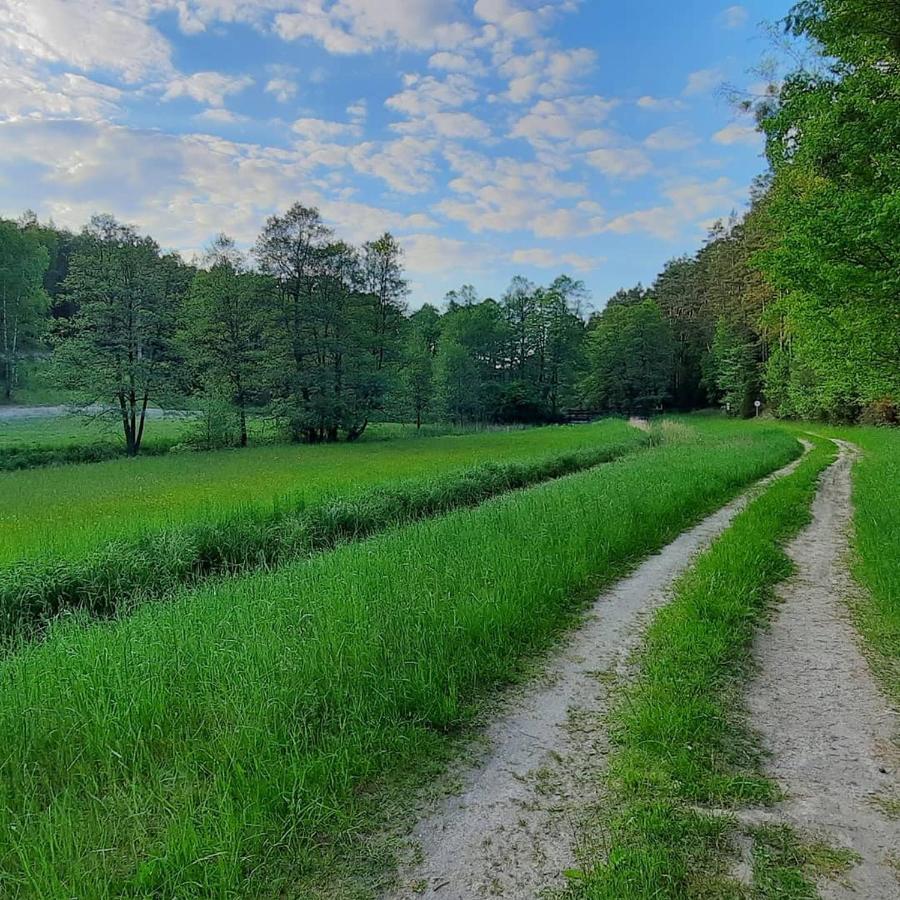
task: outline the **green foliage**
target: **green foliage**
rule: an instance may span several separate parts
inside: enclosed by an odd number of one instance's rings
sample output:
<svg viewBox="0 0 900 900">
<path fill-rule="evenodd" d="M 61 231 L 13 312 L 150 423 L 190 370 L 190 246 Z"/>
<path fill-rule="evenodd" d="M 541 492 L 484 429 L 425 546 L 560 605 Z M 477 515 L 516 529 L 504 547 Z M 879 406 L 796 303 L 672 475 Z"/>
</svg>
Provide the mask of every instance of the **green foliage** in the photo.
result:
<svg viewBox="0 0 900 900">
<path fill-rule="evenodd" d="M 173 391 L 179 375 L 175 343 L 175 333 L 180 307 L 192 274 L 176 256 L 162 256 L 155 242 L 107 216 L 93 218 L 71 260 L 64 288 L 79 312 L 57 330 L 56 358 L 63 383 L 78 392 L 82 405 L 97 404 L 121 421 L 128 455 L 136 455 L 141 448 L 148 404 L 163 401 Z"/>
<path fill-rule="evenodd" d="M 244 447 L 248 442 L 247 417 L 250 405 L 261 400 L 276 377 L 272 369 L 278 338 L 276 331 L 277 311 L 273 286 L 268 279 L 248 270 L 233 241 L 221 234 L 207 253 L 206 266 L 194 275 L 183 309 L 181 337 L 184 355 L 193 366 L 205 390 L 205 445 L 211 448 L 232 445 L 228 435 L 236 431 L 234 444 Z M 229 419 L 236 419 L 236 428 L 229 428 Z"/>
<path fill-rule="evenodd" d="M 49 254 L 35 229 L 21 227 L 12 221 L 0 220 L 0 383 L 4 399 L 9 401 L 18 385 L 20 363 L 24 352 L 37 346 L 45 331 L 48 298 L 43 288 L 43 280 L 49 265 Z"/>
<path fill-rule="evenodd" d="M 900 294 L 900 261 L 896 238 L 900 225 L 900 60 L 897 50 L 898 14 L 895 0 L 879 4 L 867 0 L 816 0 L 799 4 L 787 20 L 793 32 L 819 42 L 822 58 L 819 72 L 797 71 L 787 78 L 777 102 L 760 111 L 774 177 L 765 218 L 770 240 L 757 259 L 781 298 L 769 313 L 785 337 L 785 355 L 768 379 L 789 413 L 855 422 L 863 408 L 881 398 L 900 398 L 900 322 L 897 299 Z"/>
<path fill-rule="evenodd" d="M 282 216 L 270 216 L 257 242 L 255 253 L 262 271 L 276 281 L 280 298 L 280 331 L 284 337 L 283 380 L 276 392 L 275 412 L 287 423 L 294 437 L 310 443 L 331 442 L 343 437 L 351 441 L 362 436 L 373 414 L 383 407 L 390 380 L 386 368 L 399 338 L 401 300 L 406 288 L 401 276 L 399 247 L 389 234 L 364 247 L 362 256 L 346 243 L 335 241 L 332 231 L 323 224 L 318 210 L 295 204 Z"/>
<path fill-rule="evenodd" d="M 346 496 L 367 488 L 394 483 L 399 479 L 451 473 L 487 462 L 525 461 L 589 449 L 632 431 L 623 423 L 599 423 L 582 427 L 557 427 L 511 431 L 495 429 L 478 433 L 448 434 L 446 429 L 423 428 L 423 435 L 438 431 L 440 437 L 418 437 L 395 427 L 373 426 L 361 442 L 349 445 L 312 447 L 271 444 L 239 452 L 179 453 L 140 461 L 121 459 L 96 465 L 0 473 L 0 565 L 41 557 L 81 558 L 100 545 L 198 521 L 222 521 L 249 510 L 265 518 L 282 506 L 296 507 L 336 495 Z M 183 423 L 165 423 L 178 426 L 179 440 L 183 440 Z M 265 423 L 253 420 L 253 431 L 257 432 Z"/>
<path fill-rule="evenodd" d="M 589 363 L 589 372 L 585 385 L 585 394 L 597 409 L 620 413 L 650 413 L 656 411 L 669 396 L 674 357 L 674 344 L 670 326 L 664 321 L 659 308 L 651 299 L 634 303 L 614 303 L 592 321 L 589 327 L 587 352 Z"/>
<path fill-rule="evenodd" d="M 720 319 L 716 326 L 709 363 L 710 375 L 715 387 L 715 395 L 730 414 L 747 418 L 754 413 L 754 402 L 758 397 L 758 385 L 759 369 L 756 356 L 756 340 L 750 332 L 743 333 L 724 319 Z"/>
<path fill-rule="evenodd" d="M 874 669 L 881 676 L 889 694 L 896 702 L 900 702 L 900 567 L 897 563 L 900 544 L 900 433 L 895 429 L 864 428 L 842 431 L 841 436 L 862 448 L 862 454 L 854 468 L 854 573 L 865 590 L 857 608 L 859 624 L 869 644 L 875 651 Z"/>
<path fill-rule="evenodd" d="M 548 644 L 586 597 L 748 483 L 793 455 L 795 442 L 770 430 L 736 433 L 719 423 L 688 444 L 656 447 L 597 469 L 400 530 L 268 573 L 217 582 L 166 604 L 146 604 L 126 619 L 91 629 L 66 628 L 0 664 L 0 878 L 7 891 L 23 897 L 66 893 L 99 898 L 135 894 L 166 896 L 307 896 L 311 879 L 334 872 L 360 844 L 359 833 L 378 819 L 378 787 L 384 777 L 422 770 L 477 713 L 486 692 L 522 673 L 523 660 Z"/>
</svg>

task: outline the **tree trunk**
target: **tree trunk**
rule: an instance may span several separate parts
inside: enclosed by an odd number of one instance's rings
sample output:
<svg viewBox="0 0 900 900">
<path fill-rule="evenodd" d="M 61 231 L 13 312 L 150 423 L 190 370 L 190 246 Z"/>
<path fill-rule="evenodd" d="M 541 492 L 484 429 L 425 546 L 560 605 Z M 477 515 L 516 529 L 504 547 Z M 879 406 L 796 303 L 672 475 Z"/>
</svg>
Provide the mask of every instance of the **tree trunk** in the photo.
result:
<svg viewBox="0 0 900 900">
<path fill-rule="evenodd" d="M 143 436 L 146 417 L 146 413 L 149 397 L 148 393 L 145 391 L 142 401 L 141 406 L 139 425 L 137 429 L 134 445 L 134 455 L 139 454 Z"/>
<path fill-rule="evenodd" d="M 348 430 L 347 439 L 348 442 L 353 442 L 359 439 L 365 431 L 368 425 L 368 418 L 359 426 Z"/>
<path fill-rule="evenodd" d="M 134 456 L 134 434 L 131 425 L 125 394 L 121 392 L 118 395 L 119 401 L 126 447 L 126 453 L 129 457 Z"/>
<path fill-rule="evenodd" d="M 239 410 L 240 432 L 240 447 L 245 448 L 248 446 L 248 437 L 247 430 L 246 411 L 242 402 Z"/>
</svg>

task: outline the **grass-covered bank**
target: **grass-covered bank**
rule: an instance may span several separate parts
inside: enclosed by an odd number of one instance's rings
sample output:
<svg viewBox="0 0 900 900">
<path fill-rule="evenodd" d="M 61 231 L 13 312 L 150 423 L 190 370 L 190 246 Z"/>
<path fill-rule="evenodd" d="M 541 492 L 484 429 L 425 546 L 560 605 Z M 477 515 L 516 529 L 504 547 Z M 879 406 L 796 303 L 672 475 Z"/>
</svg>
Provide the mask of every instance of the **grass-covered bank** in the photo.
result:
<svg viewBox="0 0 900 900">
<path fill-rule="evenodd" d="M 412 437 L 325 446 L 276 445 L 243 450 L 192 453 L 13 472 L 0 473 L 0 566 L 28 557 L 78 557 L 109 541 L 126 539 L 150 531 L 201 521 L 218 522 L 243 510 L 269 514 L 281 507 L 297 507 L 337 495 L 347 496 L 377 486 L 386 486 L 408 478 L 451 473 L 486 462 L 522 462 L 593 448 L 601 443 L 635 433 L 625 422 L 608 420 L 585 426 L 536 428 L 527 430 L 497 431 L 419 439 Z"/>
<path fill-rule="evenodd" d="M 798 455 L 798 444 L 781 430 L 711 423 L 679 444 L 656 447 L 605 466 L 345 547 L 273 573 L 214 583 L 167 604 L 146 604 L 127 619 L 85 630 L 63 629 L 0 664 L 0 888 L 18 896 L 306 896 L 311 880 L 333 871 L 378 810 L 369 793 L 383 778 L 423 767 L 472 716 L 489 691 L 516 676 L 528 655 L 546 646 L 591 593 L 754 480 Z"/>
<path fill-rule="evenodd" d="M 753 635 L 769 610 L 775 585 L 791 574 L 791 564 L 782 546 L 809 521 L 811 504 L 821 471 L 835 458 L 836 450 L 832 443 L 821 440 L 793 475 L 776 482 L 737 516 L 732 525 L 677 583 L 672 602 L 660 611 L 649 628 L 640 655 L 639 675 L 616 709 L 612 722 L 613 753 L 607 777 L 608 809 L 596 826 L 606 848 L 603 861 L 586 860 L 583 876 L 573 880 L 572 895 L 587 900 L 634 898 L 743 897 L 745 889 L 726 876 L 734 822 L 725 817 L 704 814 L 698 806 L 727 807 L 772 801 L 778 789 L 759 773 L 757 748 L 746 728 L 741 691 L 748 673 Z M 788 877 L 799 877 L 794 866 Z M 764 834 L 758 848 L 767 846 Z M 784 896 L 776 892 L 759 896 Z"/>
<path fill-rule="evenodd" d="M 253 509 L 220 521 L 200 521 L 104 545 L 87 556 L 66 560 L 27 560 L 19 565 L 0 569 L 0 647 L 9 650 L 39 635 L 59 614 L 78 612 L 90 617 L 114 615 L 214 575 L 273 568 L 299 556 L 329 549 L 344 541 L 358 539 L 391 527 L 482 502 L 490 497 L 603 464 L 651 443 L 654 436 L 611 424 L 605 440 L 597 433 L 597 447 L 525 462 L 491 463 L 447 475 L 405 480 L 391 486 L 292 508 L 288 504 L 268 512 Z"/>
<path fill-rule="evenodd" d="M 857 608 L 857 622 L 866 640 L 874 650 L 873 667 L 894 703 L 900 706 L 900 430 L 867 428 L 850 430 L 842 436 L 858 445 L 863 451 L 854 468 L 854 575 L 865 590 Z"/>
</svg>

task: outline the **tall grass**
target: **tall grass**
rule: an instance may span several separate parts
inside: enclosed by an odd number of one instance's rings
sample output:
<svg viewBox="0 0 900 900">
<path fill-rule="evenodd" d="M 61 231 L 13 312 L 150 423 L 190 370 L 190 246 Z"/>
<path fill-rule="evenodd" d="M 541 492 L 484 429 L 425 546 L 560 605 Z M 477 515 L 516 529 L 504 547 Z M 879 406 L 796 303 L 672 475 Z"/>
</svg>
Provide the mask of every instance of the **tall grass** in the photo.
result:
<svg viewBox="0 0 900 900">
<path fill-rule="evenodd" d="M 797 443 L 779 430 L 716 426 L 691 442 L 657 447 L 605 466 L 350 545 L 270 574 L 216 582 L 167 604 L 144 605 L 129 618 L 84 630 L 61 628 L 0 666 L 0 890 L 22 897 L 170 897 L 307 896 L 310 880 L 337 867 L 359 830 L 373 823 L 373 790 L 387 777 L 422 768 L 472 716 L 488 692 L 522 672 L 523 659 L 548 643 L 588 596 L 747 484 L 798 455 Z"/>
<path fill-rule="evenodd" d="M 854 470 L 854 574 L 866 590 L 859 608 L 858 622 L 865 637 L 876 652 L 876 670 L 895 703 L 900 703 L 900 429 L 853 429 L 842 436 L 861 445 L 863 452 Z"/>
<path fill-rule="evenodd" d="M 89 552 L 102 543 L 197 521 L 217 522 L 243 509 L 268 514 L 286 506 L 293 508 L 339 494 L 346 496 L 372 487 L 388 485 L 402 479 L 449 473 L 485 462 L 522 462 L 592 448 L 608 440 L 617 441 L 635 433 L 626 423 L 609 421 L 587 426 L 546 428 L 419 439 L 411 438 L 334 446 L 267 446 L 247 450 L 182 454 L 35 470 L 0 473 L 0 566 L 25 557 L 75 557 Z"/>
<path fill-rule="evenodd" d="M 774 586 L 790 574 L 792 566 L 782 546 L 807 523 L 820 472 L 835 458 L 835 445 L 822 441 L 792 475 L 778 481 L 736 517 L 732 525 L 676 584 L 672 601 L 655 616 L 642 647 L 638 680 L 622 699 L 612 719 L 613 756 L 609 768 L 606 807 L 615 811 L 597 823 L 607 849 L 604 860 L 585 860 L 586 874 L 573 882 L 572 896 L 592 900 L 746 896 L 743 888 L 728 877 L 726 865 L 733 823 L 727 818 L 702 813 L 697 806 L 731 807 L 774 800 L 778 789 L 759 773 L 757 747 L 746 727 L 742 697 L 754 632 L 771 606 Z"/>
<path fill-rule="evenodd" d="M 336 497 L 296 508 L 285 505 L 270 512 L 250 510 L 219 521 L 198 521 L 106 544 L 86 556 L 70 559 L 31 560 L 0 570 L 0 647 L 11 650 L 42 633 L 52 620 L 64 613 L 78 613 L 93 617 L 114 615 L 207 577 L 275 567 L 292 558 L 334 547 L 339 543 L 464 506 L 474 506 L 492 496 L 599 465 L 650 443 L 653 436 L 633 432 L 600 442 L 596 448 L 519 463 L 488 463 L 445 476 L 406 480 L 385 488 L 374 488 L 348 498 Z M 622 430 L 613 426 L 610 437 Z"/>
</svg>

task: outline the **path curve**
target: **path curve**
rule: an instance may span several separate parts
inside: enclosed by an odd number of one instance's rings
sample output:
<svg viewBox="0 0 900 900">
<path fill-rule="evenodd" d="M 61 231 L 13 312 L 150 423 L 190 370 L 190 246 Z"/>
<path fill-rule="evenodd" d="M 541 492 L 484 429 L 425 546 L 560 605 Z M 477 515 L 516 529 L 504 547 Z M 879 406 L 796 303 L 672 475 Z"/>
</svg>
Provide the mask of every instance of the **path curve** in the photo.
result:
<svg viewBox="0 0 900 900">
<path fill-rule="evenodd" d="M 564 885 L 564 871 L 576 865 L 576 846 L 583 818 L 595 801 L 609 746 L 602 724 L 613 688 L 605 673 L 624 675 L 629 654 L 638 646 L 644 623 L 666 600 L 673 581 L 726 527 L 762 486 L 795 470 L 799 460 L 759 482 L 756 487 L 683 534 L 635 570 L 633 574 L 600 595 L 583 624 L 537 682 L 522 690 L 486 731 L 486 748 L 471 766 L 451 774 L 463 789 L 452 796 L 429 801 L 412 835 L 411 854 L 416 861 L 402 868 L 396 889 L 385 896 L 394 900 L 435 897 L 441 900 L 474 900 L 483 896 L 535 900 L 543 891 Z"/>
<path fill-rule="evenodd" d="M 812 521 L 786 549 L 796 566 L 796 574 L 779 588 L 780 605 L 770 630 L 759 635 L 755 650 L 760 670 L 749 686 L 748 700 L 752 720 L 771 756 L 766 771 L 788 794 L 788 799 L 773 811 L 775 817 L 858 853 L 863 860 L 844 879 L 820 885 L 822 897 L 885 900 L 900 898 L 900 874 L 890 866 L 889 853 L 900 853 L 900 821 L 890 818 L 878 805 L 879 801 L 900 799 L 900 755 L 896 741 L 900 728 L 897 717 L 880 693 L 859 646 L 847 606 L 857 591 L 846 568 L 851 520 L 851 470 L 856 451 L 852 445 L 838 441 L 841 450 L 838 460 L 823 474 L 812 509 Z"/>
</svg>

